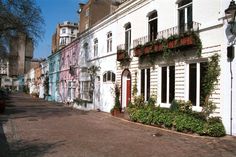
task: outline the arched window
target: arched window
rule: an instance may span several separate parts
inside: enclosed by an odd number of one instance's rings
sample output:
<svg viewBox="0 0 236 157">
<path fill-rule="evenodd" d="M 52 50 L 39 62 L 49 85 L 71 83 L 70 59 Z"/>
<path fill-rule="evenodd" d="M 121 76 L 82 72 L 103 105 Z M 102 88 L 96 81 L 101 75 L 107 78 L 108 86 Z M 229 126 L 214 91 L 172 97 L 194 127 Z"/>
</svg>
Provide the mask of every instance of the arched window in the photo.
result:
<svg viewBox="0 0 236 157">
<path fill-rule="evenodd" d="M 157 22 L 157 11 L 152 11 L 152 12 L 148 14 L 148 18 L 149 32 L 149 41 L 154 41 L 157 37 L 157 29 L 158 31 Z"/>
<path fill-rule="evenodd" d="M 103 82 L 115 82 L 115 78 L 116 76 L 114 75 L 116 74 L 111 71 L 108 71 L 104 73 L 103 76 Z"/>
</svg>

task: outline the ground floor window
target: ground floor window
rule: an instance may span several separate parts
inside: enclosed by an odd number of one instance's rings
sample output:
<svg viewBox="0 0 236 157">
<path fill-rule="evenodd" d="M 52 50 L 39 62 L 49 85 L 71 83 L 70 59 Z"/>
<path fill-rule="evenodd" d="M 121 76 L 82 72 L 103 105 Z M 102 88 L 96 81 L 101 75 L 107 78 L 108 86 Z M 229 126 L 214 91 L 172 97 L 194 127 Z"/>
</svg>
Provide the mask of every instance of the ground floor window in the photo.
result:
<svg viewBox="0 0 236 157">
<path fill-rule="evenodd" d="M 201 62 L 199 63 L 193 63 L 189 64 L 189 71 L 188 82 L 189 80 L 188 87 L 189 85 L 188 94 L 188 98 L 192 103 L 193 107 L 194 106 L 200 107 L 205 98 L 204 93 L 201 93 L 203 86 L 203 79 L 206 73 L 208 64 L 206 63 L 208 62 Z"/>
<path fill-rule="evenodd" d="M 80 84 L 80 99 L 85 100 L 91 100 L 92 98 L 90 94 L 90 90 L 91 82 L 89 81 L 81 81 Z"/>
<path fill-rule="evenodd" d="M 148 100 L 150 97 L 150 70 L 149 68 L 147 69 L 141 69 L 141 78 L 140 83 L 141 81 L 141 87 L 140 92 L 141 90 L 141 95 L 143 96 L 145 101 L 149 101 Z"/>
<path fill-rule="evenodd" d="M 76 99 L 75 98 L 75 81 L 72 81 L 68 82 L 68 90 L 67 95 L 70 100 Z"/>
<path fill-rule="evenodd" d="M 164 66 L 166 67 L 161 67 L 161 103 L 170 103 L 174 100 L 175 96 L 175 66 Z"/>
</svg>

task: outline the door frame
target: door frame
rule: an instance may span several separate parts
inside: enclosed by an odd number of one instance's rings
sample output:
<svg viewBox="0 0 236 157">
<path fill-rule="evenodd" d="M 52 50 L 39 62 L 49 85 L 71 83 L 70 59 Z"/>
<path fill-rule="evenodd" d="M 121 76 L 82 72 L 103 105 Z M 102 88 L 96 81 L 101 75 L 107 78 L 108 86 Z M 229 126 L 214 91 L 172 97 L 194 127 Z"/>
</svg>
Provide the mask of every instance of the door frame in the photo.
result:
<svg viewBox="0 0 236 157">
<path fill-rule="evenodd" d="M 128 104 L 126 103 L 127 101 L 127 96 L 126 98 L 127 94 L 127 83 L 125 85 L 126 85 L 124 88 L 124 83 L 122 82 L 124 82 L 124 78 L 125 78 L 125 82 L 127 82 L 128 79 L 127 80 L 128 73 L 130 76 L 130 89 L 129 93 L 130 91 L 130 96 L 132 97 L 131 93 L 132 87 L 132 76 L 130 70 L 126 68 L 126 69 L 123 70 L 121 77 L 121 107 L 128 107 Z M 124 105 L 123 103 L 123 95 L 125 95 L 126 100 L 124 101 L 125 103 Z M 124 92 L 126 93 L 123 93 Z"/>
</svg>

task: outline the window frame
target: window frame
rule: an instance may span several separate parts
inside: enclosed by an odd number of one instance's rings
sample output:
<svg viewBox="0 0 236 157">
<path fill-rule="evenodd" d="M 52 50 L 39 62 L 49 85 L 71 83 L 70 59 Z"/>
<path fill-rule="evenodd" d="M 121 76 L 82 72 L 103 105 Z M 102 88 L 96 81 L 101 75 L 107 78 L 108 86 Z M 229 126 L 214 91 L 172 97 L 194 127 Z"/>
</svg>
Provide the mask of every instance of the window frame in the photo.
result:
<svg viewBox="0 0 236 157">
<path fill-rule="evenodd" d="M 132 29 L 131 24 L 130 22 L 126 24 L 125 27 L 125 49 L 128 53 L 129 56 L 131 53 L 131 43 L 132 45 L 131 40 L 132 36 L 131 31 L 131 27 Z"/>
<path fill-rule="evenodd" d="M 141 94 L 144 98 L 144 101 L 148 101 L 148 99 L 149 99 L 151 95 L 150 96 L 151 88 L 151 68 L 142 68 L 144 69 L 140 69 L 140 96 Z M 149 79 L 148 76 L 148 70 L 149 72 Z M 148 87 L 149 85 L 149 89 Z"/>
<path fill-rule="evenodd" d="M 98 39 L 96 37 L 94 40 L 94 57 L 97 57 L 98 55 Z"/>
<path fill-rule="evenodd" d="M 178 7 L 177 5 L 178 9 L 178 26 L 179 32 L 180 34 L 185 32 L 193 28 L 193 4 L 192 0 L 183 0 L 177 3 Z M 183 11 L 184 15 L 184 23 L 181 22 L 181 15 L 180 17 L 181 11 Z M 191 19 L 189 22 L 189 10 L 188 10 L 191 6 Z M 186 1 L 186 5 L 185 3 L 183 4 L 180 3 L 184 3 L 182 2 Z M 187 24 L 187 29 L 186 27 Z M 188 1 L 190 2 L 187 2 Z"/>
<path fill-rule="evenodd" d="M 111 71 L 107 71 L 103 73 L 105 74 L 102 75 L 103 81 L 103 83 L 115 83 L 116 79 L 116 74 L 113 72 Z"/>
<path fill-rule="evenodd" d="M 200 81 L 201 78 L 200 73 L 201 73 L 200 69 L 201 67 L 201 63 L 206 63 L 208 62 L 207 59 L 201 59 L 203 60 L 194 61 L 190 61 L 186 63 L 185 68 L 186 73 L 185 78 L 186 82 L 185 83 L 185 101 L 188 101 L 189 100 L 190 92 L 189 93 L 190 87 L 189 85 L 190 81 L 190 76 L 189 78 L 190 72 L 190 68 L 189 70 L 190 66 L 188 65 L 192 64 L 196 64 L 196 103 L 195 107 L 193 104 L 192 109 L 194 111 L 200 112 L 202 111 L 202 107 L 200 103 L 200 87 L 201 81 L 200 83 L 201 79 Z"/>
<path fill-rule="evenodd" d="M 170 89 L 171 85 L 170 82 L 171 84 L 170 76 L 171 78 L 170 68 L 173 67 L 174 67 L 174 94 L 172 102 L 175 98 L 175 80 L 176 74 L 175 76 L 176 70 L 176 66 L 173 64 L 170 65 L 166 65 L 160 66 L 160 98 L 161 98 L 160 102 L 162 107 L 170 107 L 171 102 L 170 97 Z M 166 73 L 165 79 L 166 77 L 165 88 L 166 86 L 165 90 L 166 94 L 165 92 L 165 102 L 163 102 L 163 96 L 162 98 L 163 94 L 163 87 L 162 89 L 163 85 L 163 74 L 162 72 L 163 68 L 166 68 L 166 72 L 165 75 Z"/>
<path fill-rule="evenodd" d="M 148 40 L 151 41 L 155 41 L 157 39 L 158 31 L 158 15 L 156 10 L 152 11 L 154 12 L 149 13 L 148 18 L 148 37 L 149 35 Z M 156 27 L 155 25 L 156 29 L 154 33 L 155 34 L 157 35 L 152 36 L 152 31 L 151 26 L 155 24 L 155 20 L 156 22 Z M 152 17 L 155 13 L 157 15 L 153 17 Z"/>
<path fill-rule="evenodd" d="M 112 52 L 112 32 L 108 32 L 107 35 L 107 53 Z"/>
</svg>

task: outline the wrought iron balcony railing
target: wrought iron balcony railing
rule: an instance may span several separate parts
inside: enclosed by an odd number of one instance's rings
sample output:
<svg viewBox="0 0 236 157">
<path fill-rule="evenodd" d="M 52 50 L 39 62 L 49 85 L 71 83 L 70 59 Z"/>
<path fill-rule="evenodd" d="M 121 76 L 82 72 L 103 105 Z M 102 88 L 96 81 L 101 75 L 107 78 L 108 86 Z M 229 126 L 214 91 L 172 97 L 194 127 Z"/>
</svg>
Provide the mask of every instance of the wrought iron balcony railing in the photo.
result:
<svg viewBox="0 0 236 157">
<path fill-rule="evenodd" d="M 159 32 L 157 34 L 156 40 L 159 39 L 166 39 L 170 37 L 171 36 L 175 35 L 179 35 L 183 34 L 187 32 L 197 32 L 199 29 L 200 24 L 196 22 L 190 22 L 192 23 L 188 23 L 182 26 L 177 26 L 170 28 L 167 29 Z M 148 35 L 146 36 L 145 36 L 138 38 L 134 40 L 133 41 L 133 47 L 135 47 L 139 45 L 144 45 L 146 43 L 151 41 L 151 37 Z"/>
</svg>

